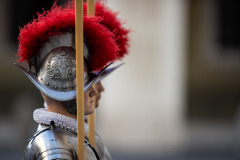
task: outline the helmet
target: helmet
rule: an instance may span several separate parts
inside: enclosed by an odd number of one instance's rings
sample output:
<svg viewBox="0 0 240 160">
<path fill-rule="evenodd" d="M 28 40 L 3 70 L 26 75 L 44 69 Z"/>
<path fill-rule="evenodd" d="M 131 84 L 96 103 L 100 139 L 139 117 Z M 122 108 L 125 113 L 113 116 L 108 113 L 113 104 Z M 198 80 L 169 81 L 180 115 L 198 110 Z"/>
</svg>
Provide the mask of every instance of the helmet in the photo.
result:
<svg viewBox="0 0 240 160">
<path fill-rule="evenodd" d="M 75 46 L 75 8 L 72 3 L 69 3 L 65 6 L 58 6 L 54 4 L 51 10 L 38 15 L 38 19 L 33 19 L 33 21 L 20 29 L 19 40 L 19 47 L 18 52 L 19 62 L 25 61 L 29 66 L 29 71 L 19 65 L 17 65 L 27 76 L 39 90 L 51 98 L 60 101 L 67 101 L 76 98 L 76 69 Z M 116 41 L 115 34 L 100 22 L 103 21 L 103 17 L 95 16 L 87 16 L 84 13 L 83 17 L 84 33 L 84 91 L 86 91 L 99 77 L 106 68 L 114 61 L 120 57 L 118 56 L 120 51 L 119 46 Z M 35 72 L 30 71 L 33 65 Z"/>
<path fill-rule="evenodd" d="M 123 26 L 125 22 L 122 21 L 122 20 L 117 17 L 118 13 L 119 12 L 115 12 L 105 5 L 104 4 L 102 1 L 97 1 L 95 5 L 95 15 L 103 18 L 103 19 L 100 23 L 105 26 L 112 32 L 114 33 L 114 37 L 116 40 L 116 42 L 120 50 L 119 51 L 117 54 L 117 59 L 119 60 L 123 59 L 124 56 L 128 54 L 128 48 L 130 47 L 129 40 L 129 34 L 131 30 L 126 28 Z M 110 68 L 110 67 L 105 70 L 96 81 L 95 83 L 97 83 L 109 75 L 115 70 L 124 64 L 125 63 L 121 63 L 121 64 L 115 66 Z M 87 13 L 87 3 L 85 2 L 83 6 L 85 16 Z"/>
</svg>

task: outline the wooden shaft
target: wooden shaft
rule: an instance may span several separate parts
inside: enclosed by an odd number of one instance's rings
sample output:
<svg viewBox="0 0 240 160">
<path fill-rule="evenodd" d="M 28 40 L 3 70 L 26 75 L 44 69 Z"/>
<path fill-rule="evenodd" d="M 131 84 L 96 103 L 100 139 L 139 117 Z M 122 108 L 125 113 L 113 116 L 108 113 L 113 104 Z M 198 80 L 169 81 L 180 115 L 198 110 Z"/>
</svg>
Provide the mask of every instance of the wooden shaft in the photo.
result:
<svg viewBox="0 0 240 160">
<path fill-rule="evenodd" d="M 95 113 L 92 113 L 92 114 L 88 116 L 88 139 L 90 144 L 94 147 L 95 147 Z"/>
<path fill-rule="evenodd" d="M 95 146 L 95 113 L 92 113 L 92 114 L 88 116 L 88 136 L 89 142 L 94 148 Z M 87 0 L 87 15 L 95 15 L 95 5 L 94 0 Z M 95 106 L 95 100 L 93 105 Z"/>
<path fill-rule="evenodd" d="M 85 145 L 84 138 L 85 140 L 84 131 L 84 75 L 83 73 L 84 69 L 83 50 L 84 52 L 83 45 L 83 0 L 75 0 L 75 33 L 76 53 L 76 75 L 77 95 L 77 135 L 78 155 L 78 160 L 85 160 Z"/>
<path fill-rule="evenodd" d="M 87 0 L 87 15 L 95 15 L 95 0 Z"/>
</svg>

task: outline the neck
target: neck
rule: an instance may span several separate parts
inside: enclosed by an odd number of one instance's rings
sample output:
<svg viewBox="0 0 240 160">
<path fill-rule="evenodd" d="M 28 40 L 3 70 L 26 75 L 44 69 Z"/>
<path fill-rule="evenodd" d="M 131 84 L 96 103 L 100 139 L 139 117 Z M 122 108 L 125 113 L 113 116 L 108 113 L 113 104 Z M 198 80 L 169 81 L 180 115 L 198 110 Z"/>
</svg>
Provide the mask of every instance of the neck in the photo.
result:
<svg viewBox="0 0 240 160">
<path fill-rule="evenodd" d="M 63 102 L 57 101 L 52 102 L 54 103 L 47 103 L 46 101 L 47 109 L 50 113 L 51 112 L 57 113 L 63 115 L 76 119 L 77 119 L 77 116 L 71 114 L 67 112 L 62 103 Z"/>
</svg>

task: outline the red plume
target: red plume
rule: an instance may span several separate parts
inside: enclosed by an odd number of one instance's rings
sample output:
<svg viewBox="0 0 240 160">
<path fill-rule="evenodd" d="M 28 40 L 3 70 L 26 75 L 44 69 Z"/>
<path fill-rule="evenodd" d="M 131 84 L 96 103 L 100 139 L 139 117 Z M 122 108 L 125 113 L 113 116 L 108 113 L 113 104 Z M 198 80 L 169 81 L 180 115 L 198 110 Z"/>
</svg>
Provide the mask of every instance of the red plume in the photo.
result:
<svg viewBox="0 0 240 160">
<path fill-rule="evenodd" d="M 118 58 L 122 58 L 128 53 L 128 49 L 130 45 L 129 42 L 129 38 L 128 33 L 129 35 L 130 30 L 123 27 L 123 23 L 124 24 L 118 17 L 117 18 L 118 12 L 114 12 L 108 7 L 102 3 L 100 2 L 96 2 L 95 11 L 95 15 L 103 18 L 103 21 L 102 19 L 101 24 L 105 25 L 109 30 L 115 34 L 115 38 L 120 50 L 118 54 Z M 87 3 L 84 3 L 84 9 L 86 15 L 87 6 Z"/>
<path fill-rule="evenodd" d="M 20 58 L 19 61 L 25 61 L 28 63 L 30 57 L 37 54 L 43 42 L 47 40 L 49 36 L 60 34 L 63 32 L 75 32 L 75 7 L 71 1 L 66 7 L 58 6 L 55 3 L 52 7 L 50 11 L 45 11 L 41 14 L 38 14 L 38 18 L 29 23 L 20 29 L 20 33 L 18 38 L 19 42 L 19 47 L 17 56 Z M 83 19 L 84 29 L 84 39 L 88 49 L 91 56 L 90 66 L 93 71 L 101 69 L 107 65 L 107 64 L 116 60 L 117 56 L 119 52 L 119 48 L 114 38 L 114 34 L 103 25 L 100 23 L 102 19 L 101 17 L 88 17 L 84 15 Z"/>
</svg>

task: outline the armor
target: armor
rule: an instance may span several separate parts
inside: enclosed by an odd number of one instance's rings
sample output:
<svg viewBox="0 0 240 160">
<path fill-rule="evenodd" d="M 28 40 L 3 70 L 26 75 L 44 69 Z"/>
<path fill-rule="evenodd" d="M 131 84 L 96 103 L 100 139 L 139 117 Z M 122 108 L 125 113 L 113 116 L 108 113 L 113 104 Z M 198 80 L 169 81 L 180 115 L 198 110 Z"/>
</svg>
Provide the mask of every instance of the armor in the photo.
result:
<svg viewBox="0 0 240 160">
<path fill-rule="evenodd" d="M 121 63 L 113 67 L 110 67 L 103 71 L 103 72 L 100 76 L 95 82 L 96 83 L 100 82 L 102 80 L 109 75 L 118 68 L 122 66 L 123 65 L 125 64 L 123 63 Z"/>
<path fill-rule="evenodd" d="M 67 32 L 60 35 L 55 35 L 48 38 L 48 41 L 44 42 L 42 49 L 38 52 L 40 52 L 40 57 L 36 58 L 36 66 L 40 66 L 38 73 L 36 74 L 30 71 L 28 71 L 22 67 L 20 65 L 16 64 L 25 74 L 41 92 L 55 100 L 64 101 L 70 100 L 76 98 L 76 64 L 74 42 L 72 39 L 75 37 L 73 33 Z M 84 44 L 84 91 L 86 91 L 100 76 L 107 68 L 111 63 L 102 69 L 95 72 L 90 71 L 90 68 L 88 64 L 89 59 L 89 55 L 88 50 Z M 66 44 L 63 43 L 68 40 Z"/>
<path fill-rule="evenodd" d="M 38 130 L 30 140 L 27 147 L 25 154 L 24 160 L 47 160 L 60 159 L 73 160 L 77 160 L 77 136 L 74 134 L 64 129 L 59 128 L 52 125 L 50 126 L 42 125 L 40 124 Z M 86 140 L 85 145 L 85 159 L 88 160 L 97 160 L 96 156 L 92 148 L 89 143 L 88 144 Z"/>
<path fill-rule="evenodd" d="M 77 160 L 77 120 L 63 115 L 52 112 L 48 112 L 46 108 L 42 108 L 34 110 L 33 117 L 36 123 L 40 123 L 36 133 L 27 142 L 28 144 L 26 148 L 25 156 L 25 160 L 47 160 L 58 159 Z M 90 160 L 99 159 L 98 155 L 94 148 L 89 144 L 87 140 L 85 140 L 85 159 Z"/>
<path fill-rule="evenodd" d="M 98 155 L 101 160 L 110 160 L 112 159 L 110 154 L 107 148 L 104 144 L 100 136 L 96 131 L 95 134 L 95 148 Z M 88 125 L 85 121 L 85 136 L 87 140 L 88 138 Z"/>
</svg>

